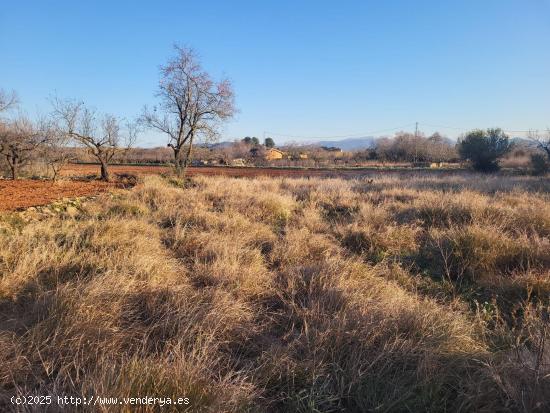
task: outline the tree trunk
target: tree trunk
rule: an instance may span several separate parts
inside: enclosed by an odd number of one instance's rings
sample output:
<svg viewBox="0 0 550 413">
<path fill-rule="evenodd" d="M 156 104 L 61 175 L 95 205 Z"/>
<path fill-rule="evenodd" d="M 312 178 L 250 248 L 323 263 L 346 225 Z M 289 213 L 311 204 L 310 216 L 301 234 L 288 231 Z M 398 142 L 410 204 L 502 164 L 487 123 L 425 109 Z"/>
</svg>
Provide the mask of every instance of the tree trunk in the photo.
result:
<svg viewBox="0 0 550 413">
<path fill-rule="evenodd" d="M 52 181 L 55 183 L 57 180 L 59 171 L 56 167 L 52 166 L 53 175 L 52 177 Z"/>
<path fill-rule="evenodd" d="M 10 169 L 11 178 L 12 180 L 16 180 L 17 179 L 18 171 L 18 158 L 15 154 L 11 154 L 6 156 L 6 159 Z"/>
<path fill-rule="evenodd" d="M 17 178 L 17 167 L 16 163 L 10 163 L 10 167 L 11 177 L 12 180 L 16 180 Z"/>
<path fill-rule="evenodd" d="M 192 150 L 193 138 L 191 135 L 189 142 L 189 148 L 188 148 L 184 162 L 182 177 L 185 178 L 187 170 L 188 165 L 192 155 Z"/>
<path fill-rule="evenodd" d="M 108 182 L 110 179 L 110 178 L 108 170 L 108 166 L 106 162 L 104 160 L 100 159 L 101 167 L 101 180 Z"/>
<path fill-rule="evenodd" d="M 178 177 L 181 176 L 182 171 L 181 162 L 181 148 L 177 148 L 173 147 L 174 155 L 174 166 L 176 174 Z"/>
</svg>

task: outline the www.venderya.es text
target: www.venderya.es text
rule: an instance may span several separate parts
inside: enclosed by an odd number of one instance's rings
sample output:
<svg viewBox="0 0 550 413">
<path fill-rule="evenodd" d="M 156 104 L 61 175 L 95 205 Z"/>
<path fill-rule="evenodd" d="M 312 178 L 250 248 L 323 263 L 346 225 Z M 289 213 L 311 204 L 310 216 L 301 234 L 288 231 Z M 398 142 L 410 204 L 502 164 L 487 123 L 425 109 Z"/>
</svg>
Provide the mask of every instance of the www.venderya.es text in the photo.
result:
<svg viewBox="0 0 550 413">
<path fill-rule="evenodd" d="M 190 400 L 186 397 L 160 397 L 156 396 L 130 397 L 107 397 L 91 395 L 92 396 L 42 396 L 31 395 L 27 396 L 12 396 L 10 400 L 12 404 L 21 406 L 25 405 L 30 406 L 35 405 L 37 406 L 56 405 L 60 407 L 81 406 L 123 405 L 136 406 L 144 406 L 148 405 L 161 407 L 179 405 L 190 405 Z"/>
</svg>

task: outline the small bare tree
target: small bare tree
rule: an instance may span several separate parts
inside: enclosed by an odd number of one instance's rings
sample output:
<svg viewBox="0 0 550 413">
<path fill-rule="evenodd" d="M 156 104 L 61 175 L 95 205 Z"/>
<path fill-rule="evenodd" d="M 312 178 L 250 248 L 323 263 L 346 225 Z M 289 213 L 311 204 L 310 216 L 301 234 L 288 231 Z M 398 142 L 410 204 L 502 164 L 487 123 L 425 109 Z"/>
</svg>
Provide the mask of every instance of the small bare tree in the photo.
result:
<svg viewBox="0 0 550 413">
<path fill-rule="evenodd" d="M 43 122 L 41 126 L 43 133 L 47 138 L 42 147 L 41 154 L 44 161 L 52 173 L 52 180 L 56 182 L 63 168 L 70 162 L 76 159 L 75 153 L 69 147 L 71 139 L 55 122 Z"/>
<path fill-rule="evenodd" d="M 46 142 L 47 138 L 29 119 L 22 117 L 6 123 L 0 123 L 0 155 L 4 158 L 10 170 L 11 179 L 15 180 L 18 176 L 21 168 L 30 162 L 34 157 L 37 149 Z"/>
<path fill-rule="evenodd" d="M 107 114 L 99 115 L 93 110 L 87 107 L 81 102 L 55 99 L 53 103 L 54 107 L 54 114 L 60 126 L 61 134 L 79 144 L 85 146 L 88 150 L 99 162 L 101 170 L 101 179 L 108 182 L 110 178 L 108 167 L 114 157 L 128 150 L 135 142 L 138 130 L 134 124 L 128 123 L 124 131 L 120 126 L 121 120 L 115 116 Z"/>
<path fill-rule="evenodd" d="M 173 149 L 175 169 L 178 175 L 184 175 L 192 155 L 193 145 L 196 139 L 211 139 L 217 135 L 220 123 L 232 117 L 235 111 L 234 102 L 234 95 L 231 83 L 226 78 L 216 83 L 211 79 L 210 75 L 203 70 L 193 50 L 175 46 L 176 56 L 165 65 L 161 67 L 161 78 L 156 96 L 160 99 L 158 110 L 156 106 L 151 112 L 146 106 L 141 117 L 141 122 L 148 127 L 168 135 L 168 147 Z"/>
<path fill-rule="evenodd" d="M 530 132 L 528 136 L 531 141 L 541 150 L 545 153 L 550 162 L 550 129 L 548 129 L 545 134 L 540 134 L 537 132 Z"/>
</svg>

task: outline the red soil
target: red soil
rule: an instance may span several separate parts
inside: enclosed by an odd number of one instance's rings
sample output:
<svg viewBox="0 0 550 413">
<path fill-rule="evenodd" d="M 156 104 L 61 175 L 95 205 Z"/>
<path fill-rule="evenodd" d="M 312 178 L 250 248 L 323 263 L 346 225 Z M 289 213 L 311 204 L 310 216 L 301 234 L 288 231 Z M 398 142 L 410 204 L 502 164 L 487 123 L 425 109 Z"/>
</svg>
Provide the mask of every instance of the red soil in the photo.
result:
<svg viewBox="0 0 550 413">
<path fill-rule="evenodd" d="M 54 183 L 50 181 L 28 180 L 0 180 L 0 211 L 5 211 L 21 209 L 33 206 L 44 205 L 66 197 L 70 198 L 93 195 L 111 188 L 113 185 L 108 183 L 97 181 L 83 182 L 85 181 L 61 181 Z"/>
</svg>

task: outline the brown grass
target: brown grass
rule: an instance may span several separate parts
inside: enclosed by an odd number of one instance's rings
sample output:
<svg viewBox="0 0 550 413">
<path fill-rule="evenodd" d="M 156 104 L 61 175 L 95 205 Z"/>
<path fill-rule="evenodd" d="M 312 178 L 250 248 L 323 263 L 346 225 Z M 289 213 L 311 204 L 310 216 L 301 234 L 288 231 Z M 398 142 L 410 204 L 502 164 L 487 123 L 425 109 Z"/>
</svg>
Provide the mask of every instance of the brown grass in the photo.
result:
<svg viewBox="0 0 550 413">
<path fill-rule="evenodd" d="M 525 177 L 486 178 L 474 175 L 412 175 L 407 178 L 379 175 L 373 180 L 195 177 L 189 183 L 151 176 L 131 190 L 102 195 L 99 199 L 82 205 L 78 214 L 64 214 L 29 222 L 6 214 L 0 220 L 0 410 L 16 410 L 8 399 L 15 394 L 190 397 L 189 411 L 233 412 L 258 411 L 332 412 L 337 411 L 547 411 L 550 407 L 550 362 L 548 314 L 550 287 L 550 181 Z M 95 406 L 95 411 L 120 411 L 113 408 Z"/>
</svg>

